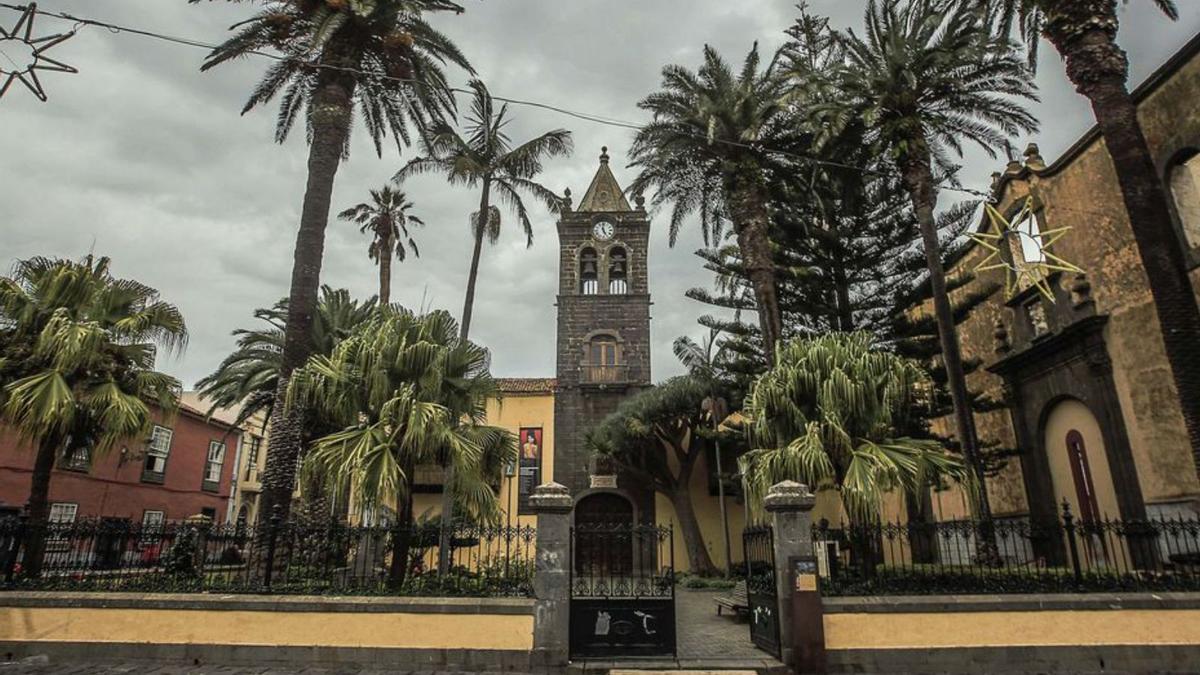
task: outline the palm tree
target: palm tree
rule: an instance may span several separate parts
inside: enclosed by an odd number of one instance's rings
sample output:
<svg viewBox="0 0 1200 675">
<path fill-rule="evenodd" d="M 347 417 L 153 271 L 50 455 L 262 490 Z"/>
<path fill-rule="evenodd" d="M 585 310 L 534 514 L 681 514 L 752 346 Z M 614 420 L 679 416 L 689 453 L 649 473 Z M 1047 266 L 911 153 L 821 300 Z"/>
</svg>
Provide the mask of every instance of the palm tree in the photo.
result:
<svg viewBox="0 0 1200 675">
<path fill-rule="evenodd" d="M 454 102 L 441 67 L 448 62 L 470 70 L 467 59 L 452 42 L 425 22 L 424 13 L 463 10 L 451 0 L 263 0 L 263 10 L 233 27 L 235 35 L 212 51 L 201 70 L 207 70 L 257 51 L 271 50 L 282 55 L 258 84 L 243 109 L 243 113 L 282 94 L 275 140 L 284 142 L 302 110 L 306 115 L 309 144 L 308 175 L 294 255 L 278 400 L 282 400 L 288 376 L 311 354 L 312 340 L 309 332 L 317 302 L 325 236 L 335 175 L 347 151 L 356 107 L 380 155 L 383 137 L 390 131 L 398 146 L 410 142 L 410 124 L 422 133 L 430 122 L 453 112 Z M 264 493 L 263 519 L 278 505 L 284 518 L 289 511 L 302 430 L 302 410 L 293 407 L 287 417 L 272 417 Z"/>
<path fill-rule="evenodd" d="M 1131 227 L 1156 308 L 1167 358 L 1171 368 L 1192 449 L 1200 472 L 1200 362 L 1194 345 L 1200 333 L 1200 313 L 1189 277 L 1185 255 L 1175 231 L 1164 184 L 1146 140 L 1128 84 L 1128 57 L 1116 41 L 1119 23 L 1116 0 L 970 0 L 973 4 L 987 7 L 1004 35 L 1017 31 L 1029 46 L 1031 64 L 1036 63 L 1038 38 L 1045 35 L 1065 60 L 1068 77 L 1090 102 L 1116 173 Z M 1174 0 L 1151 0 L 1152 4 L 1174 21 L 1179 16 Z"/>
<path fill-rule="evenodd" d="M 505 465 L 516 458 L 516 439 L 508 430 L 484 425 L 486 400 L 499 392 L 488 371 L 488 351 L 458 337 L 458 326 L 448 313 L 439 311 L 421 317 L 396 306 L 388 306 L 360 325 L 328 355 L 315 355 L 292 377 L 288 404 L 302 404 L 332 420 L 337 430 L 315 440 L 305 463 L 305 470 L 354 486 L 359 503 L 368 507 L 384 502 L 399 502 L 400 525 L 412 524 L 412 478 L 415 466 L 436 462 L 453 468 L 453 483 L 445 488 L 475 522 L 497 523 L 499 508 L 492 485 L 499 481 Z M 407 550 L 393 551 L 392 582 L 402 583 Z"/>
<path fill-rule="evenodd" d="M 378 302 L 386 307 L 390 302 L 391 261 L 393 254 L 401 263 L 405 260 L 408 248 L 419 258 L 419 249 L 409 234 L 408 226 L 424 226 L 424 221 L 408 212 L 414 207 L 403 191 L 386 186 L 378 190 L 370 190 L 371 203 L 363 202 L 338 214 L 339 219 L 355 222 L 360 225 L 360 232 L 370 232 L 373 236 L 368 252 L 369 257 L 379 265 L 380 286 Z"/>
<path fill-rule="evenodd" d="M 796 480 L 821 489 L 838 489 L 844 509 L 853 521 L 877 521 L 885 493 L 900 488 L 912 497 L 941 475 L 973 488 L 974 473 L 955 456 L 947 454 L 936 441 L 896 436 L 908 419 L 917 417 L 931 386 L 922 365 L 878 347 L 869 333 L 853 333 L 831 333 L 817 338 L 796 340 L 780 347 L 776 365 L 758 379 L 745 403 L 746 431 L 751 450 L 738 461 L 752 502 L 759 505 L 771 486 L 782 480 Z"/>
<path fill-rule="evenodd" d="M 913 205 L 924 247 L 944 365 L 953 402 L 958 441 L 979 485 L 978 516 L 987 522 L 991 516 L 954 317 L 947 289 L 935 215 L 937 200 L 935 173 L 950 175 L 949 154 L 961 154 L 963 143 L 973 143 L 993 156 L 1015 132 L 1037 130 L 1037 121 L 1019 101 L 1037 99 L 1030 75 L 1011 40 L 993 35 L 979 13 L 949 0 L 871 0 L 866 11 L 864 38 L 851 31 L 840 36 L 846 51 L 846 61 L 835 73 L 843 99 L 831 105 L 832 119 L 843 124 L 864 123 L 868 138 L 897 164 Z"/>
<path fill-rule="evenodd" d="M 288 299 L 283 298 L 272 307 L 256 309 L 253 317 L 267 323 L 265 328 L 233 330 L 233 335 L 237 338 L 235 350 L 220 363 L 215 371 L 197 382 L 196 386 L 203 398 L 211 402 L 210 413 L 218 409 L 226 408 L 239 410 L 234 426 L 240 426 L 257 415 L 271 418 L 282 366 L 288 319 Z M 377 306 L 375 297 L 360 301 L 352 298 L 348 290 L 322 286 L 310 333 L 314 353 L 329 355 L 336 345 L 373 314 Z M 312 438 L 312 420 L 306 420 L 309 424 L 304 436 Z"/>
<path fill-rule="evenodd" d="M 662 70 L 662 90 L 643 98 L 638 107 L 651 112 L 654 118 L 639 130 L 631 150 L 631 165 L 642 169 L 629 190 L 637 193 L 654 187 L 653 206 L 674 203 L 670 224 L 670 241 L 673 246 L 685 217 L 698 212 L 706 244 L 725 218 L 731 221 L 754 294 L 764 346 L 769 363 L 783 332 L 777 280 L 771 246 L 772 214 L 769 207 L 768 185 L 772 172 L 782 168 L 775 150 L 792 142 L 795 131 L 786 102 L 788 90 L 785 81 L 775 75 L 773 65 L 761 70 L 757 43 L 744 60 L 741 71 L 736 74 L 711 45 L 704 48 L 704 63 L 695 73 L 679 65 L 669 65 Z"/>
<path fill-rule="evenodd" d="M 187 342 L 187 330 L 178 308 L 159 299 L 158 291 L 136 281 L 111 277 L 108 259 L 89 256 L 80 262 L 37 257 L 18 262 L 11 277 L 0 278 L 0 419 L 37 448 L 29 496 L 29 516 L 34 526 L 26 543 L 25 574 L 39 576 L 43 560 L 52 467 L 59 458 L 85 453 L 89 460 L 112 449 L 118 442 L 147 438 L 155 418 L 151 405 L 169 416 L 177 408 L 180 385 L 174 377 L 153 370 L 157 349 L 181 350 Z"/>
<path fill-rule="evenodd" d="M 425 146 L 425 156 L 413 159 L 395 175 L 394 181 L 400 182 L 416 174 L 441 173 L 450 184 L 480 189 L 480 207 L 470 217 L 473 247 L 461 324 L 461 338 L 466 340 L 469 336 L 479 264 L 485 235 L 493 243 L 499 238 L 502 212 L 492 203 L 493 191 L 500 202 L 515 211 L 526 236 L 528 246 L 532 246 L 533 236 L 532 225 L 521 194 L 526 192 L 552 212 L 558 212 L 562 203 L 561 198 L 534 180 L 546 159 L 569 155 L 573 149 L 570 132 L 562 129 L 547 132 L 514 148 L 505 130 L 509 122 L 506 103 L 497 110 L 490 93 L 482 81 L 474 79 L 470 84 L 473 94 L 471 109 L 466 118 L 465 138 L 445 123 L 435 127 Z"/>
<path fill-rule="evenodd" d="M 425 156 L 413 159 L 395 175 L 394 181 L 401 182 L 413 175 L 439 173 L 451 184 L 481 189 L 479 210 L 472 214 L 470 220 L 473 248 L 462 315 L 460 339 L 467 340 L 469 336 L 484 235 L 493 243 L 497 241 L 501 227 L 501 211 L 491 203 L 493 190 L 501 203 L 515 211 L 526 237 L 527 246 L 532 246 L 533 236 L 532 225 L 521 194 L 526 192 L 552 212 L 557 212 L 562 206 L 561 198 L 535 180 L 547 158 L 570 155 L 573 148 L 570 132 L 562 129 L 551 130 L 514 148 L 505 128 L 509 122 L 506 104 L 496 109 L 492 96 L 482 81 L 474 79 L 470 84 L 473 94 L 471 109 L 467 116 L 465 138 L 447 124 L 438 126 L 425 144 Z M 441 514 L 445 526 L 453 521 L 454 499 L 447 485 L 441 500 Z M 449 565 L 449 548 L 444 540 L 438 566 L 444 573 Z M 453 482 L 453 467 L 446 467 L 447 483 Z"/>
</svg>

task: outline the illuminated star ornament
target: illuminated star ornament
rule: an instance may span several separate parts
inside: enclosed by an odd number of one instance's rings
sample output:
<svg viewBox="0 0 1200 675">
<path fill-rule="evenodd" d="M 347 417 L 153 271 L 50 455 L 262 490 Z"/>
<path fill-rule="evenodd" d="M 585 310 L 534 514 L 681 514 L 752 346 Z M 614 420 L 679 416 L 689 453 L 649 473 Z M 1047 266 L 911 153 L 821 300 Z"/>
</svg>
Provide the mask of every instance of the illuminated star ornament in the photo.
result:
<svg viewBox="0 0 1200 675">
<path fill-rule="evenodd" d="M 989 231 L 969 234 L 970 238 L 990 252 L 976 267 L 977 272 L 1000 269 L 1006 270 L 1006 297 L 1012 297 L 1017 291 L 1033 286 L 1050 302 L 1054 301 L 1053 292 L 1047 280 L 1052 271 L 1083 273 L 1082 269 L 1052 253 L 1049 248 L 1073 228 L 1067 226 L 1041 231 L 1035 213 L 1035 203 L 1032 196 L 1026 199 L 1020 211 L 1010 220 L 988 203 L 985 208 L 991 227 Z"/>
<path fill-rule="evenodd" d="M 38 70 L 71 73 L 78 73 L 76 68 L 45 56 L 45 52 L 74 36 L 73 32 L 33 38 L 33 25 L 37 12 L 36 3 L 25 6 L 14 27 L 9 32 L 0 26 L 0 98 L 6 93 L 15 80 L 19 81 L 44 103 L 48 99 L 37 74 Z"/>
</svg>

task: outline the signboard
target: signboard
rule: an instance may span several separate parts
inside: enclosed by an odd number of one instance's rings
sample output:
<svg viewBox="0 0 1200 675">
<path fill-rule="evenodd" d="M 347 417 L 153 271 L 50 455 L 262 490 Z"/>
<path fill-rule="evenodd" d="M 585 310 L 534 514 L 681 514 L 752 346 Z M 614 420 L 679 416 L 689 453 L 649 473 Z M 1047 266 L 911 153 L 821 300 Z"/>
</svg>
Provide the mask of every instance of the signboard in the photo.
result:
<svg viewBox="0 0 1200 675">
<path fill-rule="evenodd" d="M 532 514 L 529 503 L 530 496 L 541 482 L 541 465 L 543 434 L 543 428 L 521 428 L 518 437 L 519 448 L 518 471 L 518 515 Z"/>
<path fill-rule="evenodd" d="M 617 477 L 614 475 L 592 475 L 590 478 L 590 488 L 595 489 L 613 489 L 617 488 Z"/>
</svg>

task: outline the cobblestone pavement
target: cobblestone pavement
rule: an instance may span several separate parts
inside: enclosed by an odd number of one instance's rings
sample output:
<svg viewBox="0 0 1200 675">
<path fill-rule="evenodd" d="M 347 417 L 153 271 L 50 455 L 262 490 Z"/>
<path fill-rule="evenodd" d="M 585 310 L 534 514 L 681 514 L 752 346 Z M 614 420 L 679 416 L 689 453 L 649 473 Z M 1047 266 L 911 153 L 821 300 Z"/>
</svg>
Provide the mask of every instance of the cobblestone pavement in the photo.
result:
<svg viewBox="0 0 1200 675">
<path fill-rule="evenodd" d="M 717 616 L 715 598 L 727 591 L 691 590 L 679 587 L 676 593 L 677 627 L 679 659 L 734 659 L 757 660 L 772 658 L 769 654 L 756 648 L 750 639 L 749 627 L 744 618 L 736 619 L 727 614 Z"/>
</svg>

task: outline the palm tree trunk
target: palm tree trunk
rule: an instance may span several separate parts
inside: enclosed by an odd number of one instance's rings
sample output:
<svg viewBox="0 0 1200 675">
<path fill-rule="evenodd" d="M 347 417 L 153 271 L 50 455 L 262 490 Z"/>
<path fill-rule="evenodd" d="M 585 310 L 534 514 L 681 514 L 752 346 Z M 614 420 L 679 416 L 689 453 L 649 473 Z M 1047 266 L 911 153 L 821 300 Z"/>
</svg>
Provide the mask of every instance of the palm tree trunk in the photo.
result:
<svg viewBox="0 0 1200 675">
<path fill-rule="evenodd" d="M 483 180 L 478 222 L 474 238 L 474 244 L 466 291 L 460 337 L 464 341 L 468 340 L 483 241 L 489 217 L 490 203 L 490 178 L 486 176 Z M 454 502 L 451 487 L 454 476 L 454 466 L 447 461 L 444 471 L 443 491 L 440 502 L 441 520 L 441 530 L 439 538 L 439 551 L 438 566 L 439 574 L 445 575 L 449 571 L 452 560 L 452 530 L 454 519 Z"/>
<path fill-rule="evenodd" d="M 379 261 L 379 281 L 380 285 L 379 296 L 379 303 L 381 307 L 385 307 L 390 304 L 390 292 L 391 270 L 393 252 L 393 248 L 390 235 L 381 238 L 381 249 Z"/>
<path fill-rule="evenodd" d="M 54 464 L 58 450 L 63 445 L 59 438 L 51 435 L 44 437 L 40 440 L 31 477 L 31 483 L 28 504 L 28 528 L 24 543 L 23 574 L 31 578 L 39 577 L 43 568 L 49 511 L 49 491 Z"/>
<path fill-rule="evenodd" d="M 910 194 L 918 221 L 931 282 L 935 319 L 937 325 L 943 361 L 953 404 L 957 435 L 966 462 L 974 473 L 977 484 L 976 516 L 986 524 L 991 518 L 984 467 L 978 452 L 978 444 L 962 359 L 952 308 L 948 294 L 934 212 L 936 201 L 930 154 L 923 138 L 909 140 L 909 152 L 903 167 L 905 184 Z"/>
<path fill-rule="evenodd" d="M 279 380 L 270 423 L 269 445 L 264 479 L 263 506 L 259 512 L 259 524 L 264 526 L 277 510 L 286 523 L 289 514 L 297 464 L 303 439 L 304 413 L 297 405 L 287 409 L 286 392 L 292 371 L 303 364 L 310 354 L 313 319 L 317 304 L 326 228 L 328 223 L 334 180 L 342 158 L 352 118 L 352 97 L 355 85 L 354 78 L 340 72 L 326 71 L 314 94 L 310 119 L 312 134 L 308 163 L 308 176 L 295 252 L 289 297 L 287 325 Z"/>
<path fill-rule="evenodd" d="M 782 337 L 782 316 L 770 237 L 770 217 L 766 200 L 754 176 L 749 177 L 735 176 L 726 190 L 728 204 L 737 235 L 739 249 L 753 289 L 763 340 L 763 348 L 769 366 L 775 363 L 775 350 Z"/>
<path fill-rule="evenodd" d="M 488 221 L 490 206 L 490 178 L 484 177 L 483 182 L 479 213 L 480 222 L 474 238 L 474 244 L 465 297 L 460 336 L 462 340 L 466 340 L 469 336 L 476 286 L 484 236 Z"/>
<path fill-rule="evenodd" d="M 1045 33 L 1066 61 L 1066 73 L 1081 94 L 1089 99 L 1114 165 L 1135 240 L 1155 304 L 1166 353 L 1175 384 L 1198 475 L 1200 471 L 1200 350 L 1195 349 L 1200 333 L 1200 312 L 1188 274 L 1184 253 L 1175 232 L 1166 191 L 1137 116 L 1137 108 L 1127 88 L 1128 62 L 1125 52 L 1115 43 L 1118 23 L 1115 0 L 1062 0 L 1046 11 Z"/>
</svg>

